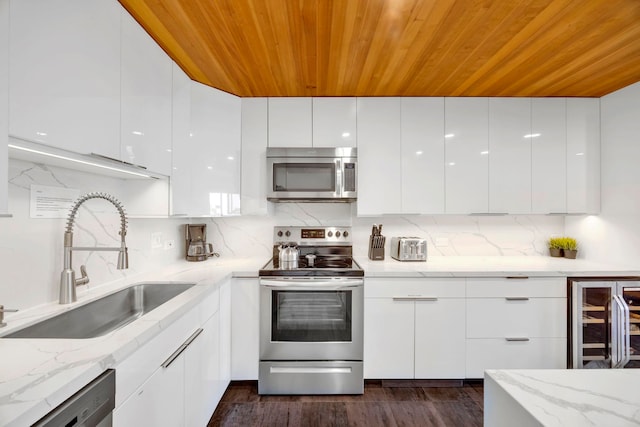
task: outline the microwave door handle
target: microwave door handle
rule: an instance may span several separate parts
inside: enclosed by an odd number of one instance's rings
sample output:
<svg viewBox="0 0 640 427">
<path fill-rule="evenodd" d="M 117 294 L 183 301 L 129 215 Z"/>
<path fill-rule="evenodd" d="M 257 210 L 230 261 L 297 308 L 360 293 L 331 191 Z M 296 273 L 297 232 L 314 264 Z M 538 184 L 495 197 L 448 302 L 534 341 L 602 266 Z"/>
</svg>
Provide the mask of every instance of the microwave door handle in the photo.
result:
<svg viewBox="0 0 640 427">
<path fill-rule="evenodd" d="M 344 187 L 344 174 L 342 169 L 343 165 L 341 159 L 337 159 L 335 160 L 336 164 L 336 195 L 340 197 L 344 196 L 343 195 Z"/>
</svg>

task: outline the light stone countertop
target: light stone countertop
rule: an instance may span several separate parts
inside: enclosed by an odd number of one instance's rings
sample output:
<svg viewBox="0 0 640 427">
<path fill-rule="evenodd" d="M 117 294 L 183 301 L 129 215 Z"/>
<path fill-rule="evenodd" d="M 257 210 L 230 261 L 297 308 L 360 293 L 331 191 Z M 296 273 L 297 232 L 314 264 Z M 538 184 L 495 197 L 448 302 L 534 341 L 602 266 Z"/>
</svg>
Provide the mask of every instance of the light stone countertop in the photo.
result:
<svg viewBox="0 0 640 427">
<path fill-rule="evenodd" d="M 197 305 L 205 295 L 214 291 L 227 277 L 257 277 L 257 271 L 269 260 L 265 258 L 235 259 L 221 258 L 199 263 L 178 262 L 159 271 L 148 272 L 98 286 L 85 292 L 79 287 L 78 303 L 62 306 L 54 302 L 7 315 L 9 326 L 0 331 L 4 335 L 28 325 L 42 318 L 49 317 L 136 283 L 148 281 L 172 281 L 195 282 L 195 286 L 125 327 L 104 336 L 86 340 L 52 339 L 0 339 L 0 426 L 17 426 L 30 425 L 107 369 L 120 363 L 179 317 Z M 528 276 L 640 276 L 640 269 L 605 265 L 587 261 L 524 256 L 520 257 L 432 257 L 426 262 L 399 262 L 390 258 L 380 261 L 355 258 L 365 271 L 365 277 L 498 277 L 519 275 Z"/>
<path fill-rule="evenodd" d="M 599 426 L 616 427 L 640 425 L 640 394 L 637 387 L 640 382 L 640 369 L 577 369 L 575 370 L 486 370 L 485 375 L 485 423 L 488 427 L 511 426 L 516 425 L 522 427 L 533 425 L 568 427 Z"/>
</svg>

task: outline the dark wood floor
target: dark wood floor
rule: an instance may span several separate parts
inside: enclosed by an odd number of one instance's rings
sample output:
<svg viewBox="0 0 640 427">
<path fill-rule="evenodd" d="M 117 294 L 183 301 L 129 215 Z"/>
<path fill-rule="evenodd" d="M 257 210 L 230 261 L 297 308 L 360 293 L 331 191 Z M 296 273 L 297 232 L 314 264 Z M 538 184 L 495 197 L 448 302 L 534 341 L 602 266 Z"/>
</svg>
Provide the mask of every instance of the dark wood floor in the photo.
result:
<svg viewBox="0 0 640 427">
<path fill-rule="evenodd" d="M 381 382 L 367 381 L 364 394 L 356 396 L 263 396 L 257 395 L 257 382 L 232 382 L 210 420 L 208 426 L 362 426 L 368 427 L 379 426 L 483 426 L 483 387 L 482 383 L 466 384 L 461 387 L 384 387 Z"/>
</svg>

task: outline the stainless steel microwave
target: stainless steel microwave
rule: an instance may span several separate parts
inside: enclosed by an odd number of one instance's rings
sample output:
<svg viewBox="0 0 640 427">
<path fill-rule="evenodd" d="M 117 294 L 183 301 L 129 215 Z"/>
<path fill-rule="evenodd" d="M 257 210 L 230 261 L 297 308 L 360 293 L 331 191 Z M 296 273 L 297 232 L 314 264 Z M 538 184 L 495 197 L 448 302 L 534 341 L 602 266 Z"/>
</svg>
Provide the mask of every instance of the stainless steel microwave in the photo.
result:
<svg viewBox="0 0 640 427">
<path fill-rule="evenodd" d="M 268 184 L 267 199 L 276 202 L 298 201 L 315 202 L 352 202 L 356 200 L 357 194 L 357 149 L 352 147 L 331 148 L 327 147 L 307 148 L 280 148 L 272 147 L 267 149 L 267 160 Z"/>
</svg>

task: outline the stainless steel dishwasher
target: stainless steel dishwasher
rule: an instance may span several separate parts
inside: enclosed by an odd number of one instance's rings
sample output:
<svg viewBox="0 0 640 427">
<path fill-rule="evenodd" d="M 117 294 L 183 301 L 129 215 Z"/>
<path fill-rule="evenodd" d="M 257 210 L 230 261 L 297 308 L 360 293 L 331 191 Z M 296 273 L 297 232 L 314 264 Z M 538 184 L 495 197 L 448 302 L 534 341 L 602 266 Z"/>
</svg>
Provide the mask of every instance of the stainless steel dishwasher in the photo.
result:
<svg viewBox="0 0 640 427">
<path fill-rule="evenodd" d="M 108 427 L 112 426 L 112 412 L 115 406 L 115 370 L 107 370 L 41 419 L 32 425 L 37 426 L 57 427 L 59 426 Z"/>
</svg>

